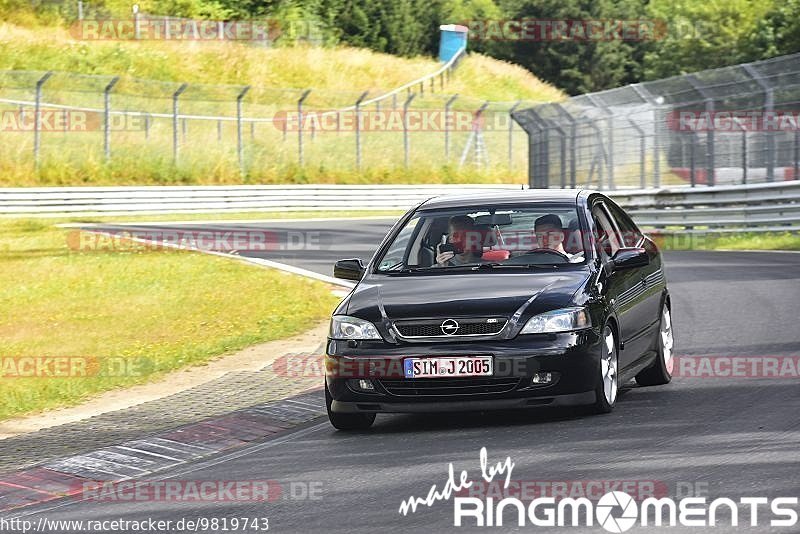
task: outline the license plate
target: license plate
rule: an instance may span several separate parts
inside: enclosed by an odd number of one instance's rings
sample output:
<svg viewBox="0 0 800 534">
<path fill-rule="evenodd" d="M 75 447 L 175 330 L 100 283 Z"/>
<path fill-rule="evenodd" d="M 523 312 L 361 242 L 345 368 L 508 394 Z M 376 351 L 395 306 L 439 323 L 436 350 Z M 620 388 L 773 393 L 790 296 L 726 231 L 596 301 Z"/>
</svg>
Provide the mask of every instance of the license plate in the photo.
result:
<svg viewBox="0 0 800 534">
<path fill-rule="evenodd" d="M 425 358 L 408 358 L 404 360 L 404 378 L 440 378 L 480 376 L 491 376 L 493 372 L 493 358 L 488 357 L 447 357 Z"/>
</svg>

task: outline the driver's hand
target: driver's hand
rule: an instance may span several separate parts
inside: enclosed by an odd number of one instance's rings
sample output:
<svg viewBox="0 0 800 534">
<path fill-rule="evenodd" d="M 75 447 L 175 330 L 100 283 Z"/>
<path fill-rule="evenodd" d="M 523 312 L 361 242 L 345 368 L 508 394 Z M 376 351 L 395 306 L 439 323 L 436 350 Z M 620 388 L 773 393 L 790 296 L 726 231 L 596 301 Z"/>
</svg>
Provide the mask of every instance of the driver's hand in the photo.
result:
<svg viewBox="0 0 800 534">
<path fill-rule="evenodd" d="M 455 252 L 443 252 L 438 254 L 437 253 L 436 260 L 437 264 L 443 265 L 444 264 L 449 260 L 453 258 L 455 254 L 453 253 Z"/>
<path fill-rule="evenodd" d="M 436 262 L 437 264 L 442 265 L 455 256 L 454 252 L 450 251 L 443 252 L 439 252 L 439 248 L 437 245 L 437 249 Z"/>
</svg>

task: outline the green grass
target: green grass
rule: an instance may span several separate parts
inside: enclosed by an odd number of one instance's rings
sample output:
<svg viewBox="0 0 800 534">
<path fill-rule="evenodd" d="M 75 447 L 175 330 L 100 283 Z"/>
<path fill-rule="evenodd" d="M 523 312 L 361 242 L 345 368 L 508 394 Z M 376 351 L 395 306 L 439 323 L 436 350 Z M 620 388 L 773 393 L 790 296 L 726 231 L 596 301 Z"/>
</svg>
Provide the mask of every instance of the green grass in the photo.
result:
<svg viewBox="0 0 800 534">
<path fill-rule="evenodd" d="M 39 357 L 86 357 L 104 369 L 113 362 L 136 363 L 129 372 L 98 376 L 62 378 L 0 378 L 0 419 L 44 409 L 75 404 L 97 393 L 147 381 L 176 369 L 196 365 L 255 343 L 282 338 L 302 332 L 328 316 L 337 301 L 325 284 L 285 273 L 199 253 L 143 251 L 131 252 L 76 252 L 67 247 L 67 231 L 38 220 L 0 220 L 0 336 L 0 358 Z"/>
<path fill-rule="evenodd" d="M 790 232 L 745 232 L 732 234 L 712 233 L 705 234 L 673 233 L 656 237 L 656 241 L 660 247 L 666 250 L 776 250 L 796 251 L 800 249 L 800 232 Z"/>
</svg>

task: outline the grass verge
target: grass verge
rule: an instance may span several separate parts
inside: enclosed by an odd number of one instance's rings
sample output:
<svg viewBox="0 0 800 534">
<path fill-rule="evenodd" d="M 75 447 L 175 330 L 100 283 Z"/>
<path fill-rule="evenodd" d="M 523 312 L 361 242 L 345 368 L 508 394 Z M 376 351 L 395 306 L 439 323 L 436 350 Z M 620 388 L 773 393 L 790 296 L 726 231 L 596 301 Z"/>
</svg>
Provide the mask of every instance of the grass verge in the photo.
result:
<svg viewBox="0 0 800 534">
<path fill-rule="evenodd" d="M 800 232 L 788 232 L 745 232 L 733 234 L 699 234 L 677 233 L 655 236 L 656 241 L 663 250 L 757 250 L 796 251 L 800 250 Z"/>
<path fill-rule="evenodd" d="M 172 370 L 194 365 L 247 346 L 300 333 L 326 317 L 338 301 L 323 283 L 218 257 L 182 251 L 74 252 L 67 247 L 66 231 L 39 220 L 1 220 L 0 225 L 0 314 L 0 394 L 0 419 L 45 409 L 76 404 L 96 393 L 148 381 Z M 37 360 L 42 367 L 33 374 L 54 370 L 65 377 L 18 377 L 31 369 L 23 358 L 65 358 L 60 360 Z"/>
</svg>

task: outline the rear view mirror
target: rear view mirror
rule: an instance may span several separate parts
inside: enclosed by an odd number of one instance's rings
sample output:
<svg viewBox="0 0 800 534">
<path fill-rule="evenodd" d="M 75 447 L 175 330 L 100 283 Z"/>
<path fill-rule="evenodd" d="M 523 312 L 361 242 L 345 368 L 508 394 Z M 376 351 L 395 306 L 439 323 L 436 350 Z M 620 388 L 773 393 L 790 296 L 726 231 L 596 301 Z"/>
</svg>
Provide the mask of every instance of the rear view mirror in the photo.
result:
<svg viewBox="0 0 800 534">
<path fill-rule="evenodd" d="M 650 263 L 650 259 L 646 249 L 635 247 L 630 248 L 620 248 L 614 255 L 612 259 L 614 270 L 619 270 L 637 268 L 646 266 Z"/>
<path fill-rule="evenodd" d="M 359 281 L 363 275 L 365 270 L 365 266 L 360 258 L 355 258 L 351 259 L 344 259 L 340 260 L 335 263 L 333 273 L 334 277 L 346 280 Z"/>
<path fill-rule="evenodd" d="M 503 226 L 512 224 L 512 219 L 511 214 L 507 213 L 502 214 L 480 215 L 475 218 L 474 222 L 476 225 L 487 226 Z"/>
</svg>

